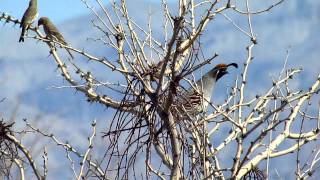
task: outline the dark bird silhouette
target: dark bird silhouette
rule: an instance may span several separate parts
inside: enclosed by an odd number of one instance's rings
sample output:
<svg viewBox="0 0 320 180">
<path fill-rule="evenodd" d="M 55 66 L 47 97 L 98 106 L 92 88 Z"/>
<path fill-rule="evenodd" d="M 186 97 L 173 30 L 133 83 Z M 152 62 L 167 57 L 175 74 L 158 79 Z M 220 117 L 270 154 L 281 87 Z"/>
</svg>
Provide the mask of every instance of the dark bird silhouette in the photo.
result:
<svg viewBox="0 0 320 180">
<path fill-rule="evenodd" d="M 38 15 L 37 4 L 37 0 L 30 0 L 29 5 L 26 11 L 25 11 L 21 21 L 20 28 L 22 28 L 21 34 L 20 37 L 19 42 L 24 42 L 24 37 L 26 33 L 26 32 L 32 23 L 34 22 Z"/>
<path fill-rule="evenodd" d="M 55 42 L 61 43 L 63 45 L 68 46 L 68 44 L 62 35 L 59 31 L 47 17 L 41 17 L 38 21 L 38 26 L 40 27 L 42 24 L 45 33 L 48 39 Z M 69 49 L 66 49 L 69 54 L 70 54 L 71 58 L 74 58 Z"/>
</svg>

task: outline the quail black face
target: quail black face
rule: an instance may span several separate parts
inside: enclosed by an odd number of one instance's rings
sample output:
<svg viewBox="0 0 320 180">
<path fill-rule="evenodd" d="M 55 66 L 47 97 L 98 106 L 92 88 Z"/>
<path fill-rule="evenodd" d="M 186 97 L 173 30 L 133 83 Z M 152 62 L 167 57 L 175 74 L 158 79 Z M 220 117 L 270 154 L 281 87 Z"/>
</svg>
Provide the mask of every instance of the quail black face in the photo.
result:
<svg viewBox="0 0 320 180">
<path fill-rule="evenodd" d="M 227 68 L 230 66 L 232 66 L 236 68 L 238 68 L 238 65 L 235 63 L 231 63 L 229 64 L 218 64 L 216 67 L 218 71 L 217 70 L 218 75 L 217 73 L 217 79 L 215 80 L 218 80 L 226 74 L 228 74 Z"/>
<path fill-rule="evenodd" d="M 218 73 L 217 76 L 217 80 L 224 76 L 226 74 L 228 74 L 227 68 L 223 68 L 219 69 L 217 73 Z"/>
</svg>

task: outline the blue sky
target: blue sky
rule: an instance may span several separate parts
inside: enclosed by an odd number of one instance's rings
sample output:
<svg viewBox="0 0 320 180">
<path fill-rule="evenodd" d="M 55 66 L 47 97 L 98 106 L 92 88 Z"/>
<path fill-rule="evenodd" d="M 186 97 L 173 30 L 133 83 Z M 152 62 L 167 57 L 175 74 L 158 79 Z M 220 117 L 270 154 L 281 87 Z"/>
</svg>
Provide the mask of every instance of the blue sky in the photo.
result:
<svg viewBox="0 0 320 180">
<path fill-rule="evenodd" d="M 59 23 L 67 19 L 70 19 L 76 17 L 80 15 L 87 14 L 89 11 L 81 1 L 73 0 L 56 0 L 52 1 L 42 0 L 38 0 L 38 6 L 41 16 L 48 16 L 54 21 Z M 9 13 L 15 17 L 20 19 L 22 16 L 24 11 L 28 5 L 29 1 L 27 0 L 1 0 L 0 11 L 4 11 L 8 13 Z"/>
<path fill-rule="evenodd" d="M 58 23 L 64 22 L 62 21 L 70 19 L 77 17 L 81 15 L 84 15 L 89 13 L 89 11 L 81 0 L 52 0 L 48 2 L 48 0 L 38 0 L 38 8 L 40 12 L 41 16 L 47 16 L 55 22 Z M 0 10 L 1 12 L 5 11 L 5 12 L 9 13 L 15 17 L 20 19 L 22 17 L 23 13 L 28 5 L 29 1 L 30 0 L 1 0 Z M 107 3 L 108 5 L 109 1 L 104 1 L 106 5 Z M 157 0 L 146 0 L 150 2 Z"/>
</svg>

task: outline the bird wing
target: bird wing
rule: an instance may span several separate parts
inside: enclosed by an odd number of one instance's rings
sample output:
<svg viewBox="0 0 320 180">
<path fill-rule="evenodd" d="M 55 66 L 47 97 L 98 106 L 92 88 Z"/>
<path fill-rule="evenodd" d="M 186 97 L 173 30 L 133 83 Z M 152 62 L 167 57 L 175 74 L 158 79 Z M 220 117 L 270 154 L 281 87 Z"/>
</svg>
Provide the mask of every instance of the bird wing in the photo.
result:
<svg viewBox="0 0 320 180">
<path fill-rule="evenodd" d="M 31 24 L 36 18 L 38 15 L 37 7 L 31 6 L 29 6 L 26 11 L 25 11 L 21 21 L 20 27 L 26 26 Z"/>
<path fill-rule="evenodd" d="M 197 90 L 193 89 L 188 89 L 187 91 L 183 90 L 180 89 L 180 91 L 177 97 L 176 104 L 175 102 L 178 113 L 182 114 L 187 114 L 190 116 L 195 116 L 200 112 L 202 108 L 203 100 L 202 96 Z"/>
<path fill-rule="evenodd" d="M 44 29 L 49 39 L 50 38 L 52 40 L 59 42 L 64 45 L 68 45 L 68 43 L 67 43 L 62 35 L 56 27 L 51 23 L 49 24 L 48 25 L 44 27 Z"/>
</svg>

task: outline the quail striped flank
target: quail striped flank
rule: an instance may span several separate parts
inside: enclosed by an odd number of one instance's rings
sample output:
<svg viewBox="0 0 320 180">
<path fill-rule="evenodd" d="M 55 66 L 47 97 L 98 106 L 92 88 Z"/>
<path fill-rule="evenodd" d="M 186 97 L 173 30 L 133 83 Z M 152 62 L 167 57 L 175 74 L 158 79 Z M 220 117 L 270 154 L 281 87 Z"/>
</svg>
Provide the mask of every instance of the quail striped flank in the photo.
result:
<svg viewBox="0 0 320 180">
<path fill-rule="evenodd" d="M 177 102 L 175 106 L 176 112 L 174 113 L 178 113 L 178 117 L 183 117 L 187 116 L 192 117 L 196 117 L 199 113 L 204 112 L 206 111 L 210 101 L 211 101 L 212 92 L 214 88 L 217 81 L 222 77 L 228 73 L 227 69 L 231 66 L 238 68 L 238 65 L 235 63 L 231 63 L 229 64 L 219 64 L 217 65 L 198 80 L 196 81 L 196 85 L 195 87 L 191 87 L 185 92 L 180 95 L 177 99 L 178 103 Z"/>
</svg>

